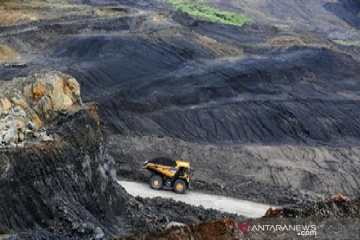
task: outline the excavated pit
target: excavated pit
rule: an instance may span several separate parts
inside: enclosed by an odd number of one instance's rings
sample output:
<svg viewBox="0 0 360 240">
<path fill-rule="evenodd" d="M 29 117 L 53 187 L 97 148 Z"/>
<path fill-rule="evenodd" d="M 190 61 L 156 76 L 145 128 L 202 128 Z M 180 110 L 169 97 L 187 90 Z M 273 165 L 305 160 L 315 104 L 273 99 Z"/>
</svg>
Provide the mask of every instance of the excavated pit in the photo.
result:
<svg viewBox="0 0 360 240">
<path fill-rule="evenodd" d="M 39 149 L 31 147 L 18 150 L 12 146 L 3 148 L 4 163 L 0 169 L 4 180 L 2 188 L 9 188 L 20 170 L 26 173 L 15 185 L 31 196 L 47 191 L 51 183 L 63 179 L 65 185 L 84 179 L 91 188 L 78 187 L 83 190 L 100 191 L 93 185 L 106 184 L 96 179 L 86 180 L 81 166 L 88 163 L 85 156 L 89 155 L 91 164 L 95 164 L 97 154 L 108 151 L 106 159 L 115 159 L 118 178 L 147 181 L 148 177 L 141 169 L 143 161 L 159 156 L 192 159 L 194 188 L 202 191 L 279 204 L 307 205 L 341 192 L 350 197 L 359 196 L 359 175 L 360 171 L 359 144 L 360 128 L 357 120 L 360 116 L 359 93 L 360 60 L 358 46 L 339 46 L 335 40 L 353 43 L 359 39 L 359 18 L 355 16 L 360 10 L 358 1 L 250 1 L 224 1 L 220 4 L 212 3 L 212 7 L 244 13 L 256 22 L 240 27 L 221 25 L 193 19 L 189 15 L 171 11 L 169 5 L 151 1 L 120 1 L 132 7 L 120 6 L 118 1 L 92 1 L 88 4 L 113 7 L 111 15 L 89 14 L 87 6 L 82 15 L 62 16 L 54 11 L 52 18 L 0 28 L 0 45 L 9 47 L 12 57 L 21 56 L 17 59 L 1 61 L 0 79 L 7 81 L 33 73 L 58 70 L 75 77 L 82 89 L 82 99 L 86 102 L 98 102 L 100 130 L 96 129 L 94 137 L 105 139 L 101 146 L 81 133 L 82 129 L 67 135 L 60 131 L 60 138 L 55 137 L 59 130 L 72 123 L 73 117 L 62 116 L 59 125 L 53 125 L 48 130 L 53 140 L 46 143 L 38 138 Z M 22 220 L 14 205 L 8 210 L 5 204 L 9 197 L 2 191 L 2 208 L 7 214 L 1 225 L 5 234 L 14 230 L 25 232 L 40 227 L 47 229 L 51 224 L 38 220 L 47 216 L 57 228 L 69 232 L 71 226 L 56 218 L 60 210 L 54 210 L 49 202 L 39 204 L 30 198 L 19 199 L 20 193 L 14 187 L 12 201 L 30 205 L 29 219 Z M 99 226 L 107 234 L 132 234 L 131 226 L 138 226 L 124 217 L 118 230 L 108 226 L 119 213 L 113 207 L 118 193 L 128 202 L 121 189 L 108 182 L 114 197 L 102 199 L 93 213 L 87 201 L 93 196 L 89 193 L 80 198 L 81 211 L 73 214 L 79 218 L 94 216 L 94 226 Z M 68 176 L 44 174 L 65 166 L 73 171 L 64 170 Z M 71 193 L 69 203 L 77 207 L 79 195 Z M 37 167 L 44 170 L 31 178 L 24 176 L 33 174 L 31 169 Z M 32 160 L 23 167 L 18 160 L 27 156 Z M 81 142 L 75 146 L 91 145 L 75 149 L 72 144 L 73 138 Z M 28 179 L 45 178 L 38 186 Z M 91 121 L 82 110 L 81 117 L 85 122 Z M 98 218 L 109 213 L 109 222 Z M 49 214 L 33 212 L 38 207 Z M 112 15 L 114 11 L 121 15 Z"/>
</svg>

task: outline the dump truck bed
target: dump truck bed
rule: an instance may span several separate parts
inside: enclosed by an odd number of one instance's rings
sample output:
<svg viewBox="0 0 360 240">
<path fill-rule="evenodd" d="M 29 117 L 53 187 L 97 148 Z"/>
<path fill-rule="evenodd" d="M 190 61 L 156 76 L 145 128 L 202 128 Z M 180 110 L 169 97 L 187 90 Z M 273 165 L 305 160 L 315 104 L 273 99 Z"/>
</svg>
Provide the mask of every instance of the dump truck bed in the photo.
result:
<svg viewBox="0 0 360 240">
<path fill-rule="evenodd" d="M 155 158 L 148 161 L 145 163 L 150 163 L 166 166 L 172 167 L 176 167 L 176 161 L 173 160 L 169 158 L 163 157 L 158 157 L 160 158 Z"/>
</svg>

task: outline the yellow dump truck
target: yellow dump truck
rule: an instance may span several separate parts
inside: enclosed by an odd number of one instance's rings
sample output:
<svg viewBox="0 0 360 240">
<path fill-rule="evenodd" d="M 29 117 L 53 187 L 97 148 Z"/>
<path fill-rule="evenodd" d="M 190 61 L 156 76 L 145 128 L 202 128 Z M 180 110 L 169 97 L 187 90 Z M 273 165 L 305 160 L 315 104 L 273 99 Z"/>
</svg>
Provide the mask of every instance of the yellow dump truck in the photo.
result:
<svg viewBox="0 0 360 240">
<path fill-rule="evenodd" d="M 163 157 L 155 158 L 144 163 L 144 168 L 148 170 L 152 173 L 150 180 L 150 184 L 151 188 L 156 189 L 166 188 L 167 189 L 173 189 L 177 193 L 185 193 L 190 186 L 190 162 L 186 160 L 173 160 Z"/>
</svg>

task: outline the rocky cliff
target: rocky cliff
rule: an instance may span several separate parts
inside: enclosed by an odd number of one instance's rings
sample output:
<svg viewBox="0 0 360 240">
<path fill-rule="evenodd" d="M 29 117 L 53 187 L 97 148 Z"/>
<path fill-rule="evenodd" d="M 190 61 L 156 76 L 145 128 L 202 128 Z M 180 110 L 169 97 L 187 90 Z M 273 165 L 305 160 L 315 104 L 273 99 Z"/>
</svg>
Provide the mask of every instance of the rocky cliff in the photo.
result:
<svg viewBox="0 0 360 240">
<path fill-rule="evenodd" d="M 54 138 L 53 142 L 37 143 L 28 148 L 3 150 L 0 155 L 1 161 L 0 184 L 0 210 L 2 214 L 0 220 L 0 233 L 7 234 L 22 232 L 32 232 L 37 229 L 41 229 L 58 234 L 90 235 L 99 236 L 105 234 L 112 235 L 124 233 L 130 234 L 126 230 L 126 225 L 134 225 L 130 218 L 132 213 L 136 214 L 136 203 L 115 181 L 115 173 L 112 159 L 108 157 L 101 144 L 101 134 L 96 123 L 85 110 L 81 110 L 70 117 L 61 118 L 62 124 L 54 133 Z"/>
<path fill-rule="evenodd" d="M 116 176 L 113 159 L 108 156 L 102 145 L 102 138 L 96 115 L 95 107 L 91 105 L 82 105 L 79 86 L 76 80 L 58 72 L 52 72 L 16 79 L 11 82 L 2 83 L 2 104 L 1 119 L 3 148 L 0 153 L 0 234 L 23 233 L 19 235 L 46 236 L 50 233 L 54 236 L 73 235 L 88 238 L 92 235 L 95 239 L 110 235 L 132 234 L 126 228 L 134 225 L 132 214 L 136 214 L 139 204 L 126 193 L 115 181 Z"/>
</svg>

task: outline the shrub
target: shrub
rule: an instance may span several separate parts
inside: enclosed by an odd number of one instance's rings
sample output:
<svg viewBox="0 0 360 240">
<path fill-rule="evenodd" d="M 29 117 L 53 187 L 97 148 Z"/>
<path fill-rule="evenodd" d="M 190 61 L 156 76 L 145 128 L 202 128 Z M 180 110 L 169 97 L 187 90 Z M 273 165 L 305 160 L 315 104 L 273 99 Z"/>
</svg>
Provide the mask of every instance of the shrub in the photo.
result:
<svg viewBox="0 0 360 240">
<path fill-rule="evenodd" d="M 252 22 L 251 20 L 247 18 L 242 14 L 227 11 L 223 11 L 207 6 L 198 3 L 204 2 L 202 0 L 192 1 L 187 0 L 183 1 L 177 0 L 168 0 L 174 7 L 178 11 L 180 11 L 188 14 L 195 18 L 210 21 L 210 22 L 226 24 L 240 26 L 244 25 L 244 24 Z"/>
</svg>

